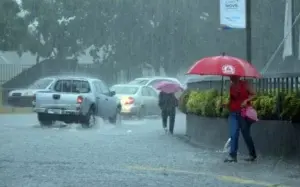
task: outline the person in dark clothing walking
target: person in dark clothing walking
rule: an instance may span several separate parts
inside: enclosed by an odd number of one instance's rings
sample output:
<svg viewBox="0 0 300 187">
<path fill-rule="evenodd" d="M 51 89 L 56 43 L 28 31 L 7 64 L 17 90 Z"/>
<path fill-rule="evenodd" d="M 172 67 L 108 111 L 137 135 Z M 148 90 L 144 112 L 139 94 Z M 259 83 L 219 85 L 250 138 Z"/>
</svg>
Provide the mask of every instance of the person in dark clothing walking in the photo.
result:
<svg viewBox="0 0 300 187">
<path fill-rule="evenodd" d="M 174 94 L 175 93 L 170 93 L 160 92 L 159 97 L 159 106 L 161 110 L 162 122 L 163 128 L 164 128 L 166 132 L 168 132 L 167 125 L 168 117 L 169 119 L 169 130 L 170 134 L 173 134 L 175 120 L 176 112 L 176 108 L 178 105 L 178 101 Z"/>
</svg>

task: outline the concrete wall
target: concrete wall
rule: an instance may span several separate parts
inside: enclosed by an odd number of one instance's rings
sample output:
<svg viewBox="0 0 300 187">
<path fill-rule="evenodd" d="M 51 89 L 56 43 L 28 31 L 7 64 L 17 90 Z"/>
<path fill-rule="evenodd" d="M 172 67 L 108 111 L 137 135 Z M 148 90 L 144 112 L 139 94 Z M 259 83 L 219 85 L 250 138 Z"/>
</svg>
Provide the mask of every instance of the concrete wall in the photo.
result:
<svg viewBox="0 0 300 187">
<path fill-rule="evenodd" d="M 252 132 L 253 137 L 258 153 L 258 154 L 267 155 L 291 157 L 295 157 L 300 159 L 300 124 L 292 124 L 288 122 L 282 121 L 260 121 L 254 124 L 253 123 Z M 200 144 L 205 144 L 214 147 L 218 149 L 223 149 L 225 143 L 229 137 L 229 127 L 227 119 L 219 118 L 210 118 L 187 114 L 186 121 L 186 134 L 190 139 L 193 143 Z M 215 79 L 211 79 L 211 76 L 203 80 L 188 83 L 188 89 L 194 90 L 192 89 L 206 90 L 212 88 L 221 89 L 221 83 Z M 240 151 L 247 154 L 248 153 L 243 140 L 242 135 L 240 138 Z M 224 86 L 228 89 L 228 84 Z"/>
<path fill-rule="evenodd" d="M 258 154 L 266 156 L 277 156 L 290 157 L 300 159 L 300 125 L 281 121 L 260 121 L 252 125 L 252 134 Z M 186 118 L 186 134 L 190 139 L 191 142 L 198 144 L 205 144 L 213 147 L 219 149 L 223 149 L 225 143 L 228 139 L 229 135 L 229 128 L 228 124 L 227 119 L 217 118 L 211 118 L 201 117 L 194 115 L 188 114 Z M 243 140 L 242 136 L 240 136 L 240 152 L 246 154 L 248 153 Z"/>
</svg>

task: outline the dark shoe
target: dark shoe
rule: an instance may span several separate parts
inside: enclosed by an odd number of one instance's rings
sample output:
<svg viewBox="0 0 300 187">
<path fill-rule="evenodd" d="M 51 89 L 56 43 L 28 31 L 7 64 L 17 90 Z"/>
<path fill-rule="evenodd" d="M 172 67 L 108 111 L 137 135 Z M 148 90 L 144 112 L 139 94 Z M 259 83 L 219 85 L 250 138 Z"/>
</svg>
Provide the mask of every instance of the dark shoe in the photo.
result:
<svg viewBox="0 0 300 187">
<path fill-rule="evenodd" d="M 169 131 L 169 134 L 173 135 L 173 131 Z"/>
<path fill-rule="evenodd" d="M 244 159 L 244 160 L 248 162 L 252 162 L 256 161 L 256 158 L 258 157 L 254 156 L 249 156 L 248 158 Z"/>
<path fill-rule="evenodd" d="M 229 156 L 223 161 L 226 163 L 237 162 L 237 158 L 235 157 Z"/>
</svg>

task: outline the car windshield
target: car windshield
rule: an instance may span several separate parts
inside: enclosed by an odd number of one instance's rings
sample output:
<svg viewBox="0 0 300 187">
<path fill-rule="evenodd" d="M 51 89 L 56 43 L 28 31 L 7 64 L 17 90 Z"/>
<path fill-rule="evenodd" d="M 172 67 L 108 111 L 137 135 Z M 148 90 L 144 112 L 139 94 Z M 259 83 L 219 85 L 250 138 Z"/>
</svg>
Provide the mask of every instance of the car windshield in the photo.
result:
<svg viewBox="0 0 300 187">
<path fill-rule="evenodd" d="M 147 79 L 136 79 L 128 83 L 131 84 L 144 85 L 145 85 L 150 81 Z"/>
<path fill-rule="evenodd" d="M 73 93 L 86 93 L 90 92 L 90 87 L 89 82 L 81 80 L 59 80 L 55 83 L 54 90 L 58 92 Z"/>
<path fill-rule="evenodd" d="M 28 87 L 30 89 L 46 89 L 53 81 L 53 79 L 41 79 L 39 80 L 38 80 Z"/>
<path fill-rule="evenodd" d="M 137 93 L 137 92 L 139 88 L 135 86 L 113 86 L 111 89 L 111 90 L 116 92 L 116 94 L 132 95 Z"/>
</svg>

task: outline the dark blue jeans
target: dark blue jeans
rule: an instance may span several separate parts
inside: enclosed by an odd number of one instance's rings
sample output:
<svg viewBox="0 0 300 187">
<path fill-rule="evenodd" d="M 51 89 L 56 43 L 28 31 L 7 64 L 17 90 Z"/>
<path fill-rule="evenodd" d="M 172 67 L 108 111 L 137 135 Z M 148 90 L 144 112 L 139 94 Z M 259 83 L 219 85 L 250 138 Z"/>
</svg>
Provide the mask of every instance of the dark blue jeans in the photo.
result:
<svg viewBox="0 0 300 187">
<path fill-rule="evenodd" d="M 231 141 L 230 146 L 230 156 L 235 157 L 237 156 L 238 147 L 239 139 L 239 132 L 241 131 L 243 137 L 246 145 L 248 149 L 250 157 L 251 156 L 256 157 L 256 152 L 255 148 L 254 143 L 251 136 L 251 123 L 247 122 L 247 120 L 243 118 L 240 114 L 240 112 L 231 112 L 229 116 L 230 135 Z"/>
</svg>

